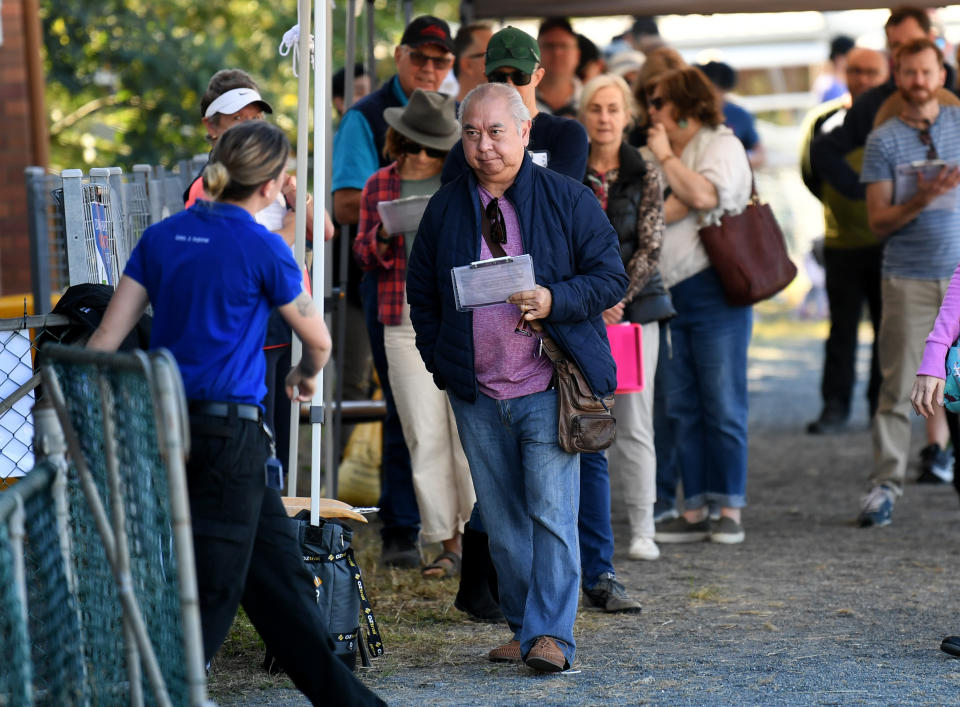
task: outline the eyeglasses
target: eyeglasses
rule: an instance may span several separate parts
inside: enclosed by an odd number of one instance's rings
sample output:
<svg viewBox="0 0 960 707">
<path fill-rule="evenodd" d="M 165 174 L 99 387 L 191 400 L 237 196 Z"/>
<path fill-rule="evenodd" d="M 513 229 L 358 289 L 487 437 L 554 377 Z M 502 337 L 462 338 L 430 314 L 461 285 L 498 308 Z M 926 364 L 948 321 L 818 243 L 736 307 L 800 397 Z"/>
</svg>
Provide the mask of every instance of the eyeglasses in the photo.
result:
<svg viewBox="0 0 960 707">
<path fill-rule="evenodd" d="M 662 110 L 667 101 L 668 100 L 660 96 L 655 97 L 649 96 L 647 98 L 647 103 L 648 107 L 652 108 L 658 111 Z"/>
<path fill-rule="evenodd" d="M 939 159 L 939 155 L 935 146 L 930 132 L 931 124 L 929 120 L 924 120 L 925 127 L 919 131 L 919 138 L 922 144 L 927 147 L 927 160 L 934 160 Z"/>
<path fill-rule="evenodd" d="M 417 50 L 412 49 L 408 49 L 407 52 L 412 64 L 418 68 L 422 68 L 430 61 L 436 70 L 447 70 L 453 65 L 453 58 L 449 56 L 433 56 L 425 54 Z"/>
<path fill-rule="evenodd" d="M 435 158 L 445 158 L 449 151 L 426 147 L 416 142 L 405 139 L 400 146 L 401 151 L 406 154 L 417 154 L 422 151 L 425 151 L 428 157 Z"/>
<path fill-rule="evenodd" d="M 494 71 L 487 75 L 487 78 L 490 83 L 511 83 L 515 86 L 524 86 L 529 84 L 532 79 L 532 75 L 528 73 L 518 70 L 514 70 L 510 73 L 499 71 Z"/>
</svg>

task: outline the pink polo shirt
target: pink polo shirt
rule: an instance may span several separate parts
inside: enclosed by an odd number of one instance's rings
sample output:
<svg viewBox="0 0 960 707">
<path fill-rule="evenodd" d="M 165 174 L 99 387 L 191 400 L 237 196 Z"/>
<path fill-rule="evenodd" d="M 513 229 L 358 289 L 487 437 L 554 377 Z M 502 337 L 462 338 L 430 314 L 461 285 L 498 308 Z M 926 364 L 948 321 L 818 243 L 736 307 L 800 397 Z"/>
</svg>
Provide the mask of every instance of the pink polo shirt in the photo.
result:
<svg viewBox="0 0 960 707">
<path fill-rule="evenodd" d="M 511 399 L 546 390 L 553 375 L 553 366 L 546 354 L 540 355 L 539 339 L 536 335 L 528 337 L 515 332 L 521 313 L 516 305 L 504 303 L 480 308 L 473 311 L 473 337 L 476 375 L 480 392 L 492 398 L 500 400 Z M 514 207 L 504 196 L 498 201 L 506 226 L 507 242 L 503 245 L 506 255 L 520 255 L 524 253 L 518 219 Z M 483 208 L 493 198 L 484 188 L 477 186 Z M 492 254 L 481 235 L 481 259 L 491 258 Z"/>
</svg>

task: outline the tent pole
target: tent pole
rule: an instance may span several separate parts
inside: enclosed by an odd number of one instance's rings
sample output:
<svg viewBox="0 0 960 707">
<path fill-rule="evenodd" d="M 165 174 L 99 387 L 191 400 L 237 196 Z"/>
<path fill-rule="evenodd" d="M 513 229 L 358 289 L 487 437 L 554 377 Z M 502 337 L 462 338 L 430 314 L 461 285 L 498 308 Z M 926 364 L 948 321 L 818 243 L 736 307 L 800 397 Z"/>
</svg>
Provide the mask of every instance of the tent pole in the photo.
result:
<svg viewBox="0 0 960 707">
<path fill-rule="evenodd" d="M 371 92 L 378 88 L 378 79 L 376 69 L 375 44 L 375 15 L 374 0 L 367 0 L 366 5 L 367 37 L 367 69 L 370 79 L 370 88 Z"/>
<path fill-rule="evenodd" d="M 310 85 L 309 60 L 311 0 L 299 0 L 300 34 L 298 46 L 299 56 L 305 59 L 306 69 L 301 66 L 298 78 L 297 138 L 296 163 L 297 188 L 295 207 L 295 234 L 294 253 L 296 261 L 301 264 L 305 263 L 306 201 L 308 178 L 308 120 Z M 286 451 L 287 469 L 287 495 L 296 496 L 298 469 L 298 447 L 300 408 L 299 402 L 294 401 L 291 407 L 291 424 L 288 450 L 279 450 L 281 457 Z M 297 335 L 292 336 L 291 361 L 298 362 L 302 354 L 302 344 Z"/>
<path fill-rule="evenodd" d="M 342 437 L 343 421 L 342 408 L 344 383 L 346 326 L 346 305 L 349 251 L 351 251 L 350 226 L 342 225 L 340 235 L 340 248 L 337 266 L 339 284 L 336 305 L 336 330 L 334 334 L 335 349 L 338 353 L 336 360 L 335 398 L 337 402 L 333 415 L 332 456 L 335 464 L 339 464 L 341 454 L 340 441 Z M 347 0 L 346 13 L 346 38 L 344 72 L 344 107 L 352 106 L 354 98 L 354 73 L 356 58 L 356 14 L 357 0 Z"/>
<path fill-rule="evenodd" d="M 327 140 L 326 129 L 329 65 L 328 59 L 329 45 L 327 29 L 329 22 L 330 3 L 315 0 L 314 15 L 314 33 L 315 42 L 314 65 L 313 121 L 314 135 L 313 183 L 315 194 L 324 195 L 324 204 L 328 194 L 326 167 Z M 324 374 L 321 370 L 317 388 L 310 407 L 311 439 L 311 525 L 319 525 L 319 512 L 321 457 L 321 426 L 324 422 Z M 324 305 L 326 260 L 322 237 L 314 250 L 312 297 L 321 317 L 325 317 Z M 314 208 L 314 234 L 324 234 L 324 217 L 321 209 Z M 332 486 L 328 484 L 328 493 L 332 494 Z M 328 469 L 328 478 L 333 470 Z"/>
</svg>

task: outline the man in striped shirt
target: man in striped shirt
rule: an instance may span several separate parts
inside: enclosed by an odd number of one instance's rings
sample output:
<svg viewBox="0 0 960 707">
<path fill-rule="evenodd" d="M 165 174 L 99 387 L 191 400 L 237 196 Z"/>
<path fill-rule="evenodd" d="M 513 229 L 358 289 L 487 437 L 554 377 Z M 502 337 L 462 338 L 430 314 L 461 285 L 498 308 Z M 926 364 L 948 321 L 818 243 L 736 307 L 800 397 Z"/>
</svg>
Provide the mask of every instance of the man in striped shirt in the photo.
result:
<svg viewBox="0 0 960 707">
<path fill-rule="evenodd" d="M 882 377 L 878 408 L 873 423 L 874 469 L 870 479 L 872 487 L 863 500 L 859 521 L 861 527 L 889 525 L 895 499 L 902 494 L 910 442 L 909 396 L 914 375 L 921 358 L 925 336 L 931 329 L 952 273 L 960 260 L 960 216 L 956 188 L 960 181 L 960 108 L 939 105 L 935 93 L 945 82 L 942 53 L 933 42 L 924 38 L 905 43 L 895 54 L 894 76 L 905 106 L 898 117 L 883 124 L 868 136 L 860 180 L 865 184 L 868 221 L 872 230 L 886 243 L 882 269 L 882 318 L 879 335 L 879 355 Z M 955 449 L 960 446 L 956 416 L 948 413 L 948 422 Z M 915 180 L 914 194 L 902 189 Z M 898 180 L 898 172 L 917 176 Z"/>
</svg>

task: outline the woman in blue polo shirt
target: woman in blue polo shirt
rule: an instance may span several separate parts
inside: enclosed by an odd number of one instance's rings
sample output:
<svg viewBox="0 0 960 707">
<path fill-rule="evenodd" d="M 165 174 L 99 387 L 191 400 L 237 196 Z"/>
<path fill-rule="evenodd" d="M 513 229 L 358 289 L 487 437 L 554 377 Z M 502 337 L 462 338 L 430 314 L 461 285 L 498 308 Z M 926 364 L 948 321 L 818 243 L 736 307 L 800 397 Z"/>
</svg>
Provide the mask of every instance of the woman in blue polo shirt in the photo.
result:
<svg viewBox="0 0 960 707">
<path fill-rule="evenodd" d="M 285 513 L 279 494 L 265 485 L 265 466 L 272 442 L 263 422 L 261 401 L 265 393 L 263 344 L 269 312 L 275 306 L 303 342 L 303 357 L 286 378 L 287 395 L 296 400 L 311 400 L 319 372 L 330 356 L 331 342 L 322 318 L 303 288 L 301 272 L 283 238 L 255 222 L 253 215 L 275 199 L 284 181 L 284 170 L 290 147 L 285 135 L 276 127 L 258 120 L 231 127 L 219 139 L 203 175 L 205 192 L 212 197 L 147 229 L 135 248 L 101 324 L 88 343 L 89 348 L 114 351 L 150 302 L 154 311 L 151 347 L 167 347 L 177 360 L 189 401 L 192 448 L 187 467 L 205 656 L 209 662 L 226 636 L 240 603 L 258 631 L 295 683 L 316 705 L 337 695 L 337 703 L 374 704 L 379 702 L 329 650 L 325 629 L 315 599 L 302 589 L 312 582 L 303 564 L 296 529 Z"/>
</svg>

